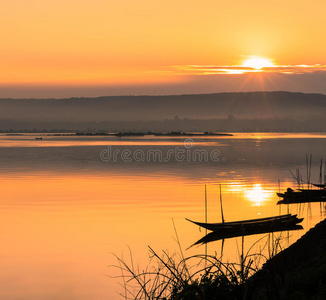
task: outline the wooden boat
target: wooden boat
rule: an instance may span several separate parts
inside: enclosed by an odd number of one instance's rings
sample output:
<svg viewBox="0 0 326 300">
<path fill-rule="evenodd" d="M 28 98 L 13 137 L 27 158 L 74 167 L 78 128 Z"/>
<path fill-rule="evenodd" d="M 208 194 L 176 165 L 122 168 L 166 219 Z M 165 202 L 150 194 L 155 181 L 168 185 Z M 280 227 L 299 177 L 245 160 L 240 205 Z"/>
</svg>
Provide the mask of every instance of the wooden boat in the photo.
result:
<svg viewBox="0 0 326 300">
<path fill-rule="evenodd" d="M 272 232 L 289 231 L 296 230 L 300 230 L 304 228 L 300 225 L 291 225 L 287 226 L 283 225 L 276 225 L 269 227 L 261 227 L 244 230 L 227 229 L 219 231 L 213 231 L 208 234 L 199 240 L 195 243 L 193 245 L 205 244 L 213 241 L 222 240 L 229 238 L 233 238 L 235 237 L 252 235 L 257 234 L 262 234 Z"/>
<path fill-rule="evenodd" d="M 326 200 L 326 189 L 299 189 L 296 191 L 291 190 L 293 189 L 288 189 L 288 191 L 284 193 L 277 193 L 278 196 L 282 198 L 277 204 L 288 204 L 299 203 L 318 202 L 325 202 Z"/>
<path fill-rule="evenodd" d="M 271 217 L 254 219 L 238 221 L 233 222 L 215 223 L 205 223 L 197 222 L 187 219 L 185 219 L 199 226 L 209 230 L 216 231 L 225 228 L 230 228 L 247 227 L 249 228 L 253 226 L 266 226 L 279 222 L 279 223 L 286 222 L 290 222 L 296 220 L 300 220 L 298 219 L 297 219 L 296 215 L 287 214 L 285 215 L 275 216 Z"/>
<path fill-rule="evenodd" d="M 326 184 L 311 184 L 314 185 L 316 187 L 324 189 L 326 189 Z"/>
<path fill-rule="evenodd" d="M 258 234 L 273 232 L 293 230 L 303 229 L 301 225 L 298 225 L 298 223 L 302 222 L 303 218 L 298 219 L 296 215 L 287 214 L 287 215 L 276 216 L 272 217 L 255 219 L 232 222 L 216 223 L 204 223 L 192 221 L 188 219 L 187 220 L 199 226 L 207 229 L 213 231 L 195 243 L 194 245 L 200 244 L 222 239 Z"/>
</svg>

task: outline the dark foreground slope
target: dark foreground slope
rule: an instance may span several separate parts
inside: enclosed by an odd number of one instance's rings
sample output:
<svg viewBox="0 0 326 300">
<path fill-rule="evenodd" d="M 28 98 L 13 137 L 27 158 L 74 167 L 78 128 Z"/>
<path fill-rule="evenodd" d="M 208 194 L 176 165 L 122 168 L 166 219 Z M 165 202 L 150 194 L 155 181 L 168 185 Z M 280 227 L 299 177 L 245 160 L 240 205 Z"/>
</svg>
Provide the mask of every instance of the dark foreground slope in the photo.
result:
<svg viewBox="0 0 326 300">
<path fill-rule="evenodd" d="M 326 299 L 326 219 L 310 230 L 295 243 L 277 255 L 266 263 L 261 270 L 254 275 L 248 282 L 247 299 Z"/>
</svg>

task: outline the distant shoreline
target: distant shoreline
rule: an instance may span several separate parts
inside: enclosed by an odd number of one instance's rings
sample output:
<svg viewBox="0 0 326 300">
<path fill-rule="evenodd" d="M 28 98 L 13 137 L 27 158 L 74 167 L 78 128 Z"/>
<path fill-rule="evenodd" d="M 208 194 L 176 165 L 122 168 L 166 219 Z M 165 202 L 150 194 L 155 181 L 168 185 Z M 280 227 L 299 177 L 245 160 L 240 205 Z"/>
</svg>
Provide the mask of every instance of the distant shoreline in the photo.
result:
<svg viewBox="0 0 326 300">
<path fill-rule="evenodd" d="M 233 134 L 227 133 L 205 132 L 121 132 L 111 133 L 99 132 L 101 133 L 93 132 L 88 132 L 66 133 L 46 133 L 34 132 L 36 133 L 40 134 L 44 134 L 48 136 L 108 136 L 125 137 L 132 136 L 130 137 L 137 136 L 195 136 L 193 137 L 200 136 L 233 136 Z M 16 132 L 18 133 L 5 133 L 6 136 L 23 136 L 24 134 L 28 134 L 33 133 L 33 132 L 27 133 L 20 133 Z"/>
<path fill-rule="evenodd" d="M 88 136 L 97 135 L 107 135 L 120 137 L 129 136 L 233 136 L 233 134 L 226 133 L 206 132 L 120 132 L 116 133 L 77 133 L 75 134 L 80 136 L 84 135 Z"/>
<path fill-rule="evenodd" d="M 28 131 L 20 130 L 14 131 L 0 130 L 0 135 L 5 136 L 20 136 L 31 135 L 54 136 L 115 136 L 119 137 L 138 136 L 169 136 L 173 137 L 182 136 L 191 136 L 195 137 L 212 136 L 233 136 L 237 134 L 325 134 L 326 131 L 320 130 L 315 130 L 305 131 L 301 130 L 295 131 L 296 130 L 288 131 L 277 131 L 279 130 L 271 131 L 257 131 L 253 130 L 243 131 L 230 131 L 233 133 L 227 132 L 211 132 L 207 133 L 201 132 L 183 132 L 179 133 L 169 132 L 121 132 L 118 131 L 114 132 L 101 132 L 93 131 L 89 132 L 75 131 L 36 131 Z"/>
</svg>

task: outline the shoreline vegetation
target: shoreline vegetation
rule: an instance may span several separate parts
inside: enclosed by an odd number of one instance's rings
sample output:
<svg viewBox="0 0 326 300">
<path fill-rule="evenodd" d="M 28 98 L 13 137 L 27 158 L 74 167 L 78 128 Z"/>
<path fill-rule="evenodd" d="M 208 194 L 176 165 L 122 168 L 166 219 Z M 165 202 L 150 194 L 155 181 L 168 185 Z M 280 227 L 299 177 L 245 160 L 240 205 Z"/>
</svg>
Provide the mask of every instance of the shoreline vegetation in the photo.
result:
<svg viewBox="0 0 326 300">
<path fill-rule="evenodd" d="M 284 250 L 281 246 L 283 238 L 281 234 L 276 238 L 272 238 L 272 244 L 269 236 L 264 248 L 268 248 L 268 254 L 263 256 L 263 252 L 251 254 L 252 245 L 247 253 L 239 254 L 239 263 L 225 263 L 216 255 L 197 255 L 185 258 L 180 247 L 180 254 L 169 254 L 166 250 L 159 254 L 149 247 L 151 263 L 145 270 L 137 269 L 134 265 L 132 254 L 130 250 L 130 263 L 122 257 L 115 256 L 118 262 L 116 267 L 121 270 L 121 275 L 123 291 L 120 295 L 125 299 L 199 300 L 230 299 L 245 300 L 310 299 L 323 300 L 326 294 L 326 220 L 323 220 L 310 230 L 297 241 Z M 260 242 L 265 236 L 256 242 Z"/>
<path fill-rule="evenodd" d="M 309 119 L 301 118 L 282 118 L 278 117 L 272 118 L 256 118 L 248 119 L 241 117 L 236 117 L 230 115 L 224 118 L 214 119 L 196 119 L 180 118 L 177 117 L 170 119 L 147 121 L 142 120 L 138 121 L 99 121 L 101 120 L 83 122 L 71 121 L 57 121 L 53 122 L 41 121 L 33 121 L 4 119 L 0 119 L 0 133 L 51 133 L 92 132 L 96 133 L 109 132 L 170 132 L 174 131 L 189 132 L 218 132 L 222 133 L 233 132 L 245 133 L 250 132 L 277 132 L 281 133 L 302 132 L 326 132 L 326 122 L 324 117 L 317 117 Z"/>
<path fill-rule="evenodd" d="M 131 132 L 127 131 L 129 132 L 118 132 L 114 133 L 98 132 L 85 132 L 69 133 L 65 134 L 61 133 L 51 134 L 45 134 L 48 136 L 113 136 L 122 137 L 127 136 L 125 137 L 150 136 L 191 136 L 195 137 L 200 136 L 233 136 L 233 134 L 227 133 L 205 132 L 182 132 L 178 131 L 166 132 Z M 24 134 L 22 133 L 7 133 L 6 136 L 21 136 Z"/>
</svg>

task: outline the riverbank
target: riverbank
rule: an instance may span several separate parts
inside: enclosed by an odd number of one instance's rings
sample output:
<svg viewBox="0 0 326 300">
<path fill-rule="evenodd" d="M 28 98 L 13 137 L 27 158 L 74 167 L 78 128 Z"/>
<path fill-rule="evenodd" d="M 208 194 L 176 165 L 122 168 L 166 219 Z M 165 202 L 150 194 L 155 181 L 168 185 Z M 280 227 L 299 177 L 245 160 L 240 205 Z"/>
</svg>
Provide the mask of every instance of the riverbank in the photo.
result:
<svg viewBox="0 0 326 300">
<path fill-rule="evenodd" d="M 326 291 L 326 220 L 323 220 L 311 229 L 296 242 L 265 263 L 260 271 L 246 282 L 248 299 L 325 299 Z"/>
</svg>

